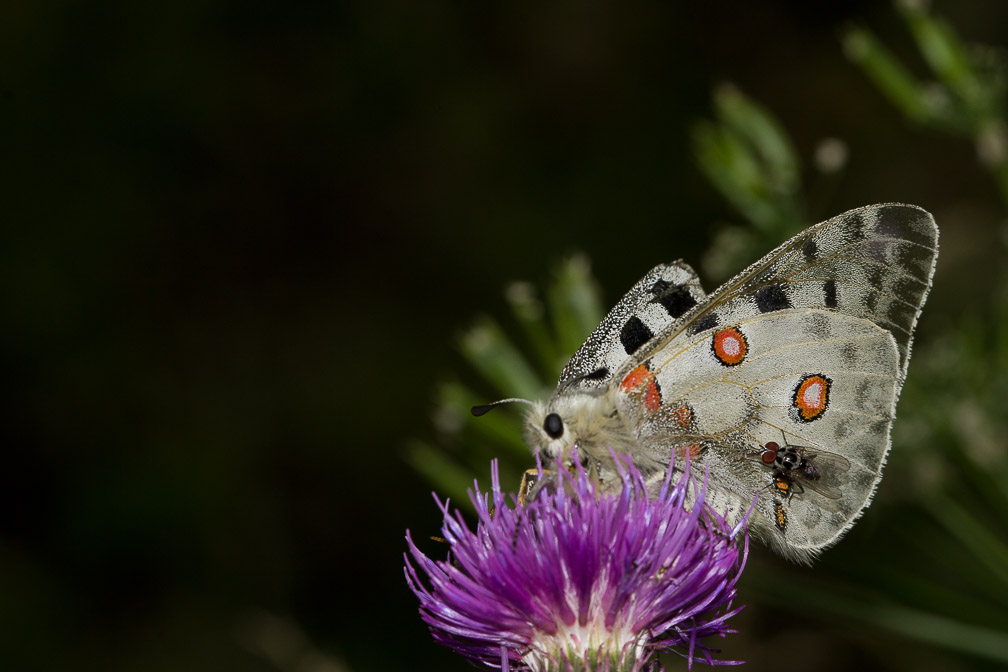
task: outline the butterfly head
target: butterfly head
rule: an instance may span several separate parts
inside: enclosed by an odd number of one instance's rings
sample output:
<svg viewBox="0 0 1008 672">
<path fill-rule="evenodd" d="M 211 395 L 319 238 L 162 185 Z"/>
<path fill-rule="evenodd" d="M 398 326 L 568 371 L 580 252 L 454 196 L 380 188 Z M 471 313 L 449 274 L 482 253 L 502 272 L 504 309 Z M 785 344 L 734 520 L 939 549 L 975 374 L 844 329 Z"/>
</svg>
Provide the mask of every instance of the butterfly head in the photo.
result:
<svg viewBox="0 0 1008 672">
<path fill-rule="evenodd" d="M 572 456 L 576 449 L 578 461 L 591 470 L 598 461 L 608 459 L 610 447 L 618 451 L 630 441 L 625 425 L 615 407 L 607 396 L 580 391 L 558 394 L 548 401 L 533 404 L 526 417 L 525 426 L 525 437 L 528 444 L 545 462 Z"/>
</svg>

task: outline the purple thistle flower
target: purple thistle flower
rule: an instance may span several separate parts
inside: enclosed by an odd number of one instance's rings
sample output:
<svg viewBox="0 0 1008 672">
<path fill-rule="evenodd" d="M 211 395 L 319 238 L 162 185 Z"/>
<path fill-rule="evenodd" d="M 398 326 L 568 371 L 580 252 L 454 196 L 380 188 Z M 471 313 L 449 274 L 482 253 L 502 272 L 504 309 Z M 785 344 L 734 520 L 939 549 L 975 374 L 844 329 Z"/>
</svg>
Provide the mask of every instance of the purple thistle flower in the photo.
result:
<svg viewBox="0 0 1008 672">
<path fill-rule="evenodd" d="M 742 523 L 733 528 L 705 503 L 706 479 L 699 488 L 686 474 L 674 487 L 667 477 L 656 500 L 649 499 L 643 478 L 630 461 L 617 460 L 623 482 L 621 493 L 601 496 L 581 467 L 574 474 L 558 469 L 563 485 L 552 492 L 543 491 L 527 506 L 507 505 L 500 487 L 496 461 L 492 466 L 492 493 L 469 492 L 479 518 L 475 531 L 470 531 L 458 510 L 451 516 L 447 503 L 436 499 L 444 514 L 442 533 L 452 550 L 448 561 L 433 561 L 418 550 L 407 531 L 406 579 L 420 601 L 420 612 L 436 641 L 459 652 L 475 664 L 501 670 L 652 670 L 658 667 L 657 653 L 676 648 L 691 664 L 695 658 L 713 664 L 736 664 L 714 660 L 699 639 L 731 632 L 725 622 L 743 607 L 732 607 L 736 583 L 747 558 L 748 542 Z M 689 487 L 699 491 L 690 510 L 685 509 Z M 416 568 L 424 570 L 429 588 L 421 581 Z"/>
</svg>

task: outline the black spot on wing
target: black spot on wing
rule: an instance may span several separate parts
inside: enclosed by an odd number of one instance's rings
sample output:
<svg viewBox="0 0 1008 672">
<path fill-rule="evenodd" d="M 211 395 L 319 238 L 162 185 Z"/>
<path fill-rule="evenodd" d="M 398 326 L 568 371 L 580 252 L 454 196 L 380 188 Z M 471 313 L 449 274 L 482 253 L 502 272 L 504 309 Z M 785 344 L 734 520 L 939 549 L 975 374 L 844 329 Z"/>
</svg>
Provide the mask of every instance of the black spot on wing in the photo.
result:
<svg viewBox="0 0 1008 672">
<path fill-rule="evenodd" d="M 864 253 L 867 258 L 880 263 L 888 263 L 891 249 L 890 241 L 884 240 L 870 240 L 865 242 L 862 246 Z"/>
<path fill-rule="evenodd" d="M 912 322 L 915 314 L 914 308 L 900 301 L 892 301 L 888 306 L 885 313 L 888 324 L 907 329 Z M 899 341 L 902 337 L 901 333 L 893 333 Z M 884 324 L 880 326 L 888 326 Z"/>
<path fill-rule="evenodd" d="M 909 208 L 896 207 L 898 208 L 880 208 L 878 211 L 875 226 L 875 232 L 879 237 L 899 239 L 904 238 L 907 230 L 911 228 L 907 225 L 913 217 L 919 217 L 919 212 Z M 908 219 L 907 215 L 912 215 Z"/>
<path fill-rule="evenodd" d="M 862 212 L 849 213 L 848 225 L 851 237 L 855 241 L 862 241 L 867 239 L 870 232 L 866 221 Z"/>
<path fill-rule="evenodd" d="M 906 302 L 917 305 L 920 301 L 926 286 L 918 277 L 895 277 L 891 279 L 891 294 L 898 297 L 902 297 Z"/>
<path fill-rule="evenodd" d="M 622 329 L 620 335 L 620 339 L 626 353 L 631 355 L 652 338 L 653 334 L 649 328 L 636 316 L 632 316 L 627 320 Z"/>
<path fill-rule="evenodd" d="M 833 435 L 836 440 L 844 443 L 855 431 L 853 425 L 848 423 L 839 423 L 834 426 Z"/>
<path fill-rule="evenodd" d="M 865 293 L 863 300 L 865 308 L 869 311 L 873 313 L 877 310 L 880 293 L 877 291 L 869 291 Z"/>
<path fill-rule="evenodd" d="M 934 228 L 930 221 L 928 214 L 918 209 L 902 206 L 895 206 L 879 209 L 876 231 L 883 236 L 906 240 L 915 245 L 933 248 L 935 243 L 934 234 Z"/>
<path fill-rule="evenodd" d="M 855 395 L 856 404 L 858 409 L 864 411 L 868 410 L 868 405 L 871 398 L 871 386 L 869 380 L 862 380 L 855 388 L 854 397 Z"/>
<path fill-rule="evenodd" d="M 671 318 L 677 318 L 684 314 L 698 303 L 695 298 L 683 285 L 673 285 L 663 280 L 657 280 L 650 290 L 659 304 L 663 306 Z"/>
<path fill-rule="evenodd" d="M 802 247 L 802 252 L 806 261 L 810 263 L 816 260 L 818 256 L 818 247 L 814 239 L 810 238 Z"/>
<path fill-rule="evenodd" d="M 669 290 L 673 285 L 667 281 L 663 279 L 659 279 L 654 282 L 649 290 L 650 293 L 655 296 L 658 296 Z"/>
<path fill-rule="evenodd" d="M 755 292 L 754 297 L 758 310 L 763 313 L 786 309 L 791 307 L 791 302 L 781 284 L 773 284 L 761 288 Z"/>
<path fill-rule="evenodd" d="M 902 240 L 899 244 L 894 246 L 893 256 L 896 261 L 895 265 L 907 270 L 922 279 L 929 276 L 933 259 L 933 252 L 929 249 L 914 245 Z"/>
<path fill-rule="evenodd" d="M 810 313 L 802 317 L 802 330 L 809 336 L 820 340 L 824 340 L 833 336 L 833 330 L 829 320 L 823 313 Z"/>
<path fill-rule="evenodd" d="M 837 289 L 835 280 L 829 279 L 823 284 L 824 300 L 824 305 L 830 308 L 837 308 L 838 304 L 837 295 Z"/>
<path fill-rule="evenodd" d="M 689 332 L 691 335 L 699 333 L 719 326 L 719 320 L 717 314 L 713 312 L 711 312 L 702 316 L 690 327 Z"/>
<path fill-rule="evenodd" d="M 602 380 L 606 378 L 610 375 L 610 370 L 606 367 L 602 367 L 584 376 L 585 379 L 595 381 Z"/>
<path fill-rule="evenodd" d="M 876 290 L 882 291 L 885 287 L 886 275 L 883 267 L 876 266 L 869 269 L 866 274 L 866 278 L 869 285 Z"/>
</svg>

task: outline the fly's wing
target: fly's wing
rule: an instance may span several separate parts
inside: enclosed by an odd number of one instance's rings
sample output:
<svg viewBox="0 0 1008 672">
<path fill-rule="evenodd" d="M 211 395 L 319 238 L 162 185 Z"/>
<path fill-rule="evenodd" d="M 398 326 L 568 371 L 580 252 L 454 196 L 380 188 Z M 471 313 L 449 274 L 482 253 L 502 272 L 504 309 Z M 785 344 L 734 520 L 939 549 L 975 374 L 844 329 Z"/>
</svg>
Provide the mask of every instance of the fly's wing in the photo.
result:
<svg viewBox="0 0 1008 672">
<path fill-rule="evenodd" d="M 912 205 L 884 204 L 854 210 L 803 231 L 734 278 L 697 306 L 637 347 L 616 372 L 612 382 L 624 420 L 636 429 L 636 439 L 643 453 L 666 464 L 690 453 L 702 467 L 709 466 L 709 488 L 714 506 L 742 514 L 765 483 L 765 472 L 748 457 L 783 433 L 800 436 L 811 450 L 838 454 L 851 464 L 838 484 L 841 494 L 836 512 L 822 508 L 813 497 L 792 500 L 784 518 L 769 497 L 761 497 L 751 522 L 754 530 L 791 558 L 805 560 L 838 539 L 869 503 L 885 460 L 896 400 L 905 377 L 913 329 L 930 286 L 937 253 L 937 229 L 930 214 Z M 620 330 L 633 332 L 633 317 L 628 317 Z"/>
<path fill-rule="evenodd" d="M 833 502 L 838 502 L 841 498 L 842 492 L 839 485 L 833 485 L 825 483 L 820 480 L 814 480 L 800 477 L 797 479 L 803 487 L 811 490 L 821 495 L 829 501 L 820 504 L 821 508 L 832 510 L 840 510 L 834 507 Z"/>
<path fill-rule="evenodd" d="M 833 500 L 841 499 L 843 484 L 850 469 L 850 462 L 845 458 L 833 453 L 825 452 L 814 453 L 810 452 L 804 456 L 818 470 L 819 478 L 813 479 L 798 475 L 803 486 L 816 492 L 828 499 Z"/>
<path fill-rule="evenodd" d="M 561 372 L 558 389 L 563 390 L 575 387 L 586 389 L 603 388 L 611 382 L 613 373 L 618 370 L 657 334 L 668 332 L 681 317 L 703 301 L 705 296 L 697 276 L 691 267 L 681 261 L 657 266 L 636 283 L 602 321 Z"/>
</svg>

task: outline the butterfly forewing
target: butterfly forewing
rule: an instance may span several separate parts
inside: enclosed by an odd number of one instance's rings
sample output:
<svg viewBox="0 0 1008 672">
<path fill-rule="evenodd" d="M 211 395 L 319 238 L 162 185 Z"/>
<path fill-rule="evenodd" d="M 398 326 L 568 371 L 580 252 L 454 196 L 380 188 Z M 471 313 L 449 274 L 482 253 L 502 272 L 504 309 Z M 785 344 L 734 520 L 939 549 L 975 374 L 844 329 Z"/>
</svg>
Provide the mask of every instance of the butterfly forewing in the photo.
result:
<svg viewBox="0 0 1008 672">
<path fill-rule="evenodd" d="M 727 325 L 747 317 L 793 308 L 819 308 L 867 319 L 893 334 L 900 354 L 900 378 L 905 375 L 913 329 L 930 286 L 937 254 L 937 229 L 930 214 L 914 205 L 885 204 L 857 209 L 810 228 L 785 243 L 717 290 L 691 321 L 704 327 L 714 322 Z"/>
<path fill-rule="evenodd" d="M 659 265 L 638 281 L 602 321 L 564 368 L 559 379 L 560 389 L 572 384 L 594 389 L 603 386 L 611 380 L 612 374 L 623 366 L 641 348 L 653 340 L 655 335 L 667 332 L 677 320 L 704 300 L 705 295 L 695 271 L 684 263 L 680 261 L 669 264 Z"/>
</svg>

